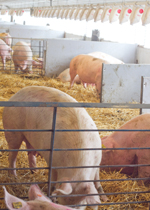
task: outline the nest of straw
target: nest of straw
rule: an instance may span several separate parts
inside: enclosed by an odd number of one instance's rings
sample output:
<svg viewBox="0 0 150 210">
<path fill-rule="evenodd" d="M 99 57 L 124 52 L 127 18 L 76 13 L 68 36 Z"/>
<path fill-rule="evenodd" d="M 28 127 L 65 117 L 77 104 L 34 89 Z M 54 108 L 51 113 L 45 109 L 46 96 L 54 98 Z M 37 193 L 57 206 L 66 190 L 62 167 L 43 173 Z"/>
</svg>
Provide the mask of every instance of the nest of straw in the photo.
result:
<svg viewBox="0 0 150 210">
<path fill-rule="evenodd" d="M 63 91 L 70 95 L 80 102 L 99 102 L 99 99 L 97 98 L 95 89 L 91 85 L 86 89 L 81 85 L 74 84 L 74 88 L 70 89 L 70 83 L 63 83 L 52 78 L 44 77 L 37 77 L 37 75 L 25 75 L 7 74 L 0 71 L 0 101 L 6 101 L 13 95 L 21 89 L 27 86 L 34 86 L 32 85 L 42 86 L 53 87 Z M 130 110 L 132 109 L 110 109 L 104 108 L 100 109 L 96 108 L 88 108 L 86 109 L 96 124 L 98 129 L 116 129 L 135 116 L 139 115 L 139 109 Z M 45 169 L 41 170 L 37 170 L 33 175 L 29 170 L 23 170 L 17 171 L 18 176 L 15 178 L 9 175 L 7 171 L 1 171 L 0 176 L 1 183 L 13 183 L 34 182 L 38 181 L 42 182 L 46 182 L 48 178 L 48 171 Z M 148 186 L 139 186 L 136 181 L 119 181 L 113 182 L 109 181 L 107 182 L 101 183 L 105 193 L 120 192 L 130 192 L 147 191 L 149 190 Z M 146 201 L 150 200 L 150 195 L 145 193 L 146 194 L 127 194 L 113 195 L 109 196 L 109 202 L 121 202 L 142 201 Z M 6 186 L 7 190 L 12 194 L 16 196 L 26 197 L 29 189 L 29 185 L 25 185 L 12 185 Z M 132 204 L 118 205 L 120 204 L 112 206 L 100 206 L 99 209 L 113 209 L 117 210 L 124 209 L 148 209 L 148 204 Z M 110 172 L 100 171 L 100 179 L 124 179 L 128 178 L 126 175 L 119 172 Z M 19 152 L 17 158 L 17 167 L 20 167 L 24 168 L 29 167 L 28 162 L 27 152 Z M 8 152 L 0 152 L 0 168 L 6 168 L 9 166 L 8 161 Z M 7 149 L 7 143 L 4 136 L 4 133 L 0 132 L 0 149 Z M 37 167 L 46 167 L 46 163 L 42 157 L 38 156 L 37 159 Z M 3 129 L 2 120 L 2 114 L 3 108 L 0 108 L 0 129 Z M 46 194 L 47 191 L 47 184 L 41 184 L 40 187 Z M 111 134 L 109 132 L 100 132 L 100 137 Z M 4 200 L 0 200 L 0 208 L 5 208 Z M 3 190 L 0 186 L 0 197 L 4 197 Z M 25 148 L 24 142 L 20 148 Z"/>
</svg>

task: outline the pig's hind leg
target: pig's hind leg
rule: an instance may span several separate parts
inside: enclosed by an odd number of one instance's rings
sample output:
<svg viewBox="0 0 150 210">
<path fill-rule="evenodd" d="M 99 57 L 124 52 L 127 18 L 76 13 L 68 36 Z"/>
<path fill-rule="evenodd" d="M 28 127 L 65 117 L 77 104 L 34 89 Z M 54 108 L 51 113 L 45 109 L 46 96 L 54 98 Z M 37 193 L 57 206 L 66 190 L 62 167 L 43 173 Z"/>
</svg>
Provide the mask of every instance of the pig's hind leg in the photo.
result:
<svg viewBox="0 0 150 210">
<path fill-rule="evenodd" d="M 36 159 L 35 154 L 36 156 L 36 151 L 28 151 L 28 155 L 29 165 L 30 168 L 35 168 L 36 166 Z M 27 149 L 34 149 L 30 143 L 26 140 L 25 139 Z M 31 173 L 34 173 L 35 171 L 35 169 L 31 169 Z"/>
<path fill-rule="evenodd" d="M 95 182 L 95 186 L 99 194 L 100 193 L 104 193 L 103 189 L 100 183 L 101 182 Z M 100 179 L 99 174 L 99 169 L 97 169 L 95 176 L 95 180 L 99 180 Z M 102 200 L 105 202 L 109 200 L 106 195 L 101 195 Z"/>
<path fill-rule="evenodd" d="M 5 137 L 8 143 L 9 150 L 10 149 L 19 149 L 23 140 L 23 135 L 21 133 L 17 132 L 5 132 Z M 9 163 L 9 168 L 16 168 L 16 160 L 18 152 L 19 151 L 10 151 L 9 154 L 9 159 L 8 157 Z M 15 169 L 13 170 L 8 171 L 15 176 L 16 176 L 16 170 Z"/>
</svg>

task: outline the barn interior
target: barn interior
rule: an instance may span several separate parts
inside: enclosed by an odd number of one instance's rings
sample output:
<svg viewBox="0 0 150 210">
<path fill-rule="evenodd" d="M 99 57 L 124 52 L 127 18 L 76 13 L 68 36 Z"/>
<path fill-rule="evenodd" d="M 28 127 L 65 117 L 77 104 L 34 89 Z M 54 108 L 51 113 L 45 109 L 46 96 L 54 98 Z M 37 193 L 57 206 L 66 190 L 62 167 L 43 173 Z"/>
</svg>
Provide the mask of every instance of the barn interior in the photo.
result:
<svg viewBox="0 0 150 210">
<path fill-rule="evenodd" d="M 6 64 L 4 69 L 2 58 L 0 54 L 0 143 L 0 209 L 7 209 L 4 199 L 4 192 L 2 187 L 5 186 L 9 193 L 17 197 L 27 200 L 29 187 L 33 183 L 37 183 L 43 192 L 47 195 L 49 174 L 49 169 L 40 169 L 33 173 L 29 170 L 28 157 L 28 151 L 19 151 L 17 158 L 17 168 L 22 168 L 22 170 L 17 170 L 17 178 L 9 174 L 8 170 L 9 166 L 8 157 L 9 154 L 7 142 L 5 138 L 2 116 L 4 107 L 3 102 L 7 102 L 11 97 L 24 87 L 31 86 L 43 86 L 56 88 L 66 93 L 71 96 L 79 102 L 89 104 L 85 108 L 95 123 L 99 132 L 100 138 L 109 135 L 133 118 L 143 113 L 149 113 L 149 81 L 145 79 L 150 77 L 149 73 L 150 55 L 150 1 L 114 0 L 52 0 L 0 0 L 0 33 L 9 33 L 11 37 L 11 56 L 13 57 L 15 46 L 18 42 L 26 42 L 30 47 L 32 51 L 32 72 L 25 71 L 20 69 L 16 70 L 13 59 L 6 59 Z M 149 209 L 150 196 L 149 191 L 149 184 L 140 184 L 138 175 L 128 175 L 119 171 L 106 171 L 100 168 L 100 176 L 101 184 L 109 200 L 100 204 L 98 209 Z M 76 84 L 70 89 L 70 81 L 63 82 L 58 77 L 64 70 L 70 67 L 71 60 L 76 56 L 82 54 L 86 55 L 94 52 L 100 52 L 105 53 L 124 62 L 124 64 L 104 63 L 102 69 L 103 74 L 102 78 L 101 99 L 97 94 L 96 87 L 90 84 L 86 88 L 81 84 Z M 37 167 L 47 167 L 45 160 L 41 156 L 37 156 Z M 25 150 L 27 146 L 23 142 L 20 149 Z M 94 108 L 94 103 L 99 105 Z M 88 206 L 88 210 L 93 208 Z"/>
</svg>

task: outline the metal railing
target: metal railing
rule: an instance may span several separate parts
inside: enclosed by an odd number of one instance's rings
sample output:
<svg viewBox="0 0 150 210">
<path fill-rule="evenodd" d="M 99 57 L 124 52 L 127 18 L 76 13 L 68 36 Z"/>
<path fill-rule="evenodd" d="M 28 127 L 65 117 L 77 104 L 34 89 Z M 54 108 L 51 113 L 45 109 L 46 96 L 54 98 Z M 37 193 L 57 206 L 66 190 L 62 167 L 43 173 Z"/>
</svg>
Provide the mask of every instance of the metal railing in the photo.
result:
<svg viewBox="0 0 150 210">
<path fill-rule="evenodd" d="M 59 102 L 22 102 L 4 101 L 0 103 L 0 107 L 53 107 L 53 117 L 52 128 L 48 129 L 39 129 L 41 130 L 33 129 L 0 129 L 0 132 L 52 132 L 50 145 L 51 149 L 12 149 L 14 150 L 6 149 L 0 149 L 0 152 L 7 152 L 14 151 L 12 152 L 21 151 L 50 151 L 50 159 L 48 167 L 44 167 L 14 168 L 0 168 L 0 171 L 5 170 L 12 170 L 17 169 L 15 170 L 44 169 L 49 169 L 48 179 L 47 183 L 42 181 L 37 182 L 9 183 L 0 183 L 0 186 L 5 185 L 19 185 L 44 184 L 48 184 L 48 192 L 47 194 L 49 198 L 56 197 L 64 197 L 67 195 L 63 195 L 51 196 L 50 194 L 51 188 L 51 184 L 62 183 L 67 183 L 68 181 L 59 181 L 59 182 L 51 180 L 52 169 L 62 169 L 89 168 L 99 168 L 126 167 L 143 167 L 150 166 L 150 164 L 139 164 L 117 165 L 109 165 L 87 166 L 81 166 L 73 167 L 75 166 L 67 167 L 56 167 L 52 166 L 53 156 L 53 152 L 69 151 L 71 152 L 73 151 L 94 150 L 145 150 L 150 149 L 150 147 L 145 147 L 141 148 L 137 147 L 131 148 L 89 148 L 71 149 L 73 148 L 66 149 L 62 149 L 54 148 L 55 134 L 57 132 L 88 132 L 86 131 L 94 132 L 101 131 L 101 132 L 105 131 L 132 132 L 150 132 L 150 130 L 144 129 L 131 129 L 133 130 L 125 129 L 126 130 L 120 129 L 88 129 L 84 129 L 80 130 L 76 129 L 72 130 L 73 129 L 56 129 L 57 108 L 62 107 L 68 107 L 68 108 L 72 107 L 97 108 L 108 108 L 131 109 L 146 109 L 150 108 L 150 104 L 121 104 L 115 103 L 111 104 L 105 103 L 81 103 Z M 145 177 L 141 178 L 137 178 L 117 179 L 82 180 L 69 181 L 68 183 L 88 182 L 104 182 L 129 181 L 137 181 L 141 180 L 145 181 L 150 179 L 149 177 Z M 113 205 L 126 204 L 130 204 L 149 203 L 150 201 L 144 200 L 146 201 L 140 200 L 142 201 L 119 202 L 110 202 L 98 204 L 74 205 L 69 205 L 73 207 L 86 206 L 94 206 L 98 205 L 102 206 Z M 98 195 L 107 195 L 105 196 L 114 195 L 131 194 L 150 193 L 150 191 L 137 191 L 135 192 L 116 192 L 108 193 L 88 194 L 84 194 L 85 196 Z M 74 197 L 79 196 L 83 196 L 83 194 L 79 194 L 77 195 L 68 195 L 66 196 Z M 4 198 L 0 198 L 1 201 Z M 21 198 L 26 198 L 25 196 Z"/>
</svg>

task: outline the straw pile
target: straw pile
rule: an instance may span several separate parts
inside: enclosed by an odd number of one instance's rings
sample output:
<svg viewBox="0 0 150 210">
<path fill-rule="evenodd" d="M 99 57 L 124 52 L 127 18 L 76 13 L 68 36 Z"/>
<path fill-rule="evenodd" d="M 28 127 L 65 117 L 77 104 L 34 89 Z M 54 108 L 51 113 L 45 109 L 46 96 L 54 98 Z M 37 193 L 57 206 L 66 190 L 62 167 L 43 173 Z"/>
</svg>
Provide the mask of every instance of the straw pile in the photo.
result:
<svg viewBox="0 0 150 210">
<path fill-rule="evenodd" d="M 70 89 L 70 83 L 63 83 L 55 79 L 44 77 L 36 78 L 33 76 L 29 78 L 23 75 L 16 75 L 6 74 L 0 73 L 0 101 L 6 101 L 19 90 L 26 86 L 31 86 L 36 85 L 41 86 L 53 87 L 63 91 L 70 95 L 80 102 L 99 102 L 99 99 L 97 99 L 95 91 L 91 86 L 85 89 L 80 85 L 76 85 L 76 83 L 72 89 Z M 139 110 L 119 109 L 106 109 L 88 108 L 87 110 L 95 122 L 99 129 L 116 129 L 135 116 L 139 115 Z M 9 183 L 13 182 L 18 183 L 26 182 L 43 181 L 47 181 L 48 175 L 48 170 L 40 170 L 33 174 L 29 171 L 24 171 L 22 170 L 17 172 L 18 175 L 16 179 L 12 176 L 8 176 L 8 171 L 1 171 L 0 175 L 0 179 L 2 183 Z M 105 192 L 122 192 L 143 191 L 147 191 L 148 187 L 143 186 L 139 186 L 136 181 L 128 181 L 120 182 L 122 181 L 113 182 L 109 181 L 102 184 Z M 109 196 L 109 202 L 120 202 L 141 201 L 146 201 L 150 200 L 150 194 L 130 194 L 128 195 L 113 195 Z M 9 192 L 14 195 L 20 197 L 26 196 L 30 185 L 14 185 L 12 186 L 6 186 Z M 130 204 L 125 205 L 103 206 L 98 208 L 101 209 L 148 209 L 147 204 Z M 106 173 L 105 171 L 101 171 L 100 176 L 101 179 L 112 179 L 127 178 L 127 176 L 118 172 L 114 172 Z M 17 160 L 17 167 L 28 167 L 27 152 L 19 152 Z M 0 168 L 8 168 L 8 152 L 0 152 Z M 7 144 L 5 140 L 4 133 L 0 132 L 0 149 L 7 149 Z M 47 166 L 45 162 L 39 155 L 37 158 L 37 167 Z M 0 129 L 4 128 L 2 127 L 2 114 L 3 108 L 0 108 Z M 46 194 L 47 191 L 47 185 L 41 184 L 40 187 Z M 3 200 L 0 200 L 0 208 L 5 208 Z M 107 132 L 101 132 L 100 135 L 102 137 L 111 133 Z M 0 197 L 4 197 L 3 191 L 0 185 Z M 25 144 L 23 143 L 21 148 L 25 148 Z"/>
</svg>

